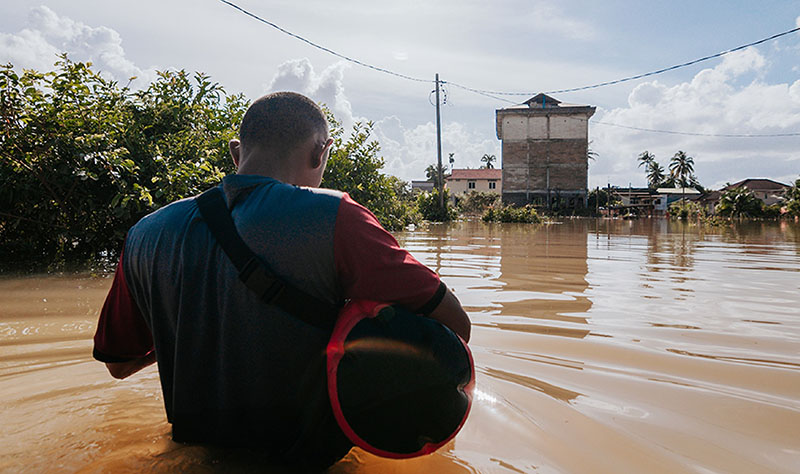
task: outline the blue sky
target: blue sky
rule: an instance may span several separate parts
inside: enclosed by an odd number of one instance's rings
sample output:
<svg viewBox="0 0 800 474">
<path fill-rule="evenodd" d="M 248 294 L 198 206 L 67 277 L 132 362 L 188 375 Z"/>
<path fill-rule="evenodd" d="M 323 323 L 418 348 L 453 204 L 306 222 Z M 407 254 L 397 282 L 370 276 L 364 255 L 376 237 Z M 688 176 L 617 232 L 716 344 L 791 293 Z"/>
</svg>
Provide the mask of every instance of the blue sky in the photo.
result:
<svg viewBox="0 0 800 474">
<path fill-rule="evenodd" d="M 237 4 L 291 31 L 348 56 L 411 76 L 432 79 L 437 71 L 443 79 L 481 89 L 536 92 L 580 86 L 642 73 L 712 54 L 794 28 L 800 23 L 800 1 L 546 1 L 410 1 L 357 0 L 344 2 L 240 0 Z M 31 1 L 5 0 L 0 11 L 0 60 L 24 67 L 48 68 L 58 51 L 67 51 L 75 60 L 91 60 L 107 74 L 122 81 L 135 74 L 143 85 L 157 70 L 171 68 L 204 71 L 232 92 L 243 92 L 252 99 L 277 88 L 295 90 L 327 103 L 348 126 L 356 120 L 374 120 L 388 171 L 405 179 L 422 178 L 424 168 L 435 160 L 435 112 L 428 99 L 433 84 L 407 81 L 350 64 L 263 25 L 216 0 L 111 2 L 70 0 Z M 564 102 L 596 105 L 597 112 L 590 122 L 590 138 L 599 158 L 590 164 L 590 185 L 645 185 L 644 177 L 634 158 L 647 148 L 664 166 L 678 149 L 695 158 L 697 174 L 703 184 L 714 187 L 748 177 L 766 177 L 790 183 L 800 175 L 800 137 L 770 138 L 725 138 L 682 136 L 635 131 L 606 124 L 713 134 L 767 134 L 800 132 L 800 32 L 742 52 L 650 78 L 592 90 L 554 95 Z M 484 152 L 500 155 L 500 144 L 495 135 L 494 112 L 508 104 L 451 87 L 443 111 L 443 153 L 454 152 L 457 167 L 477 167 Z M 520 103 L 529 97 L 511 97 Z"/>
</svg>

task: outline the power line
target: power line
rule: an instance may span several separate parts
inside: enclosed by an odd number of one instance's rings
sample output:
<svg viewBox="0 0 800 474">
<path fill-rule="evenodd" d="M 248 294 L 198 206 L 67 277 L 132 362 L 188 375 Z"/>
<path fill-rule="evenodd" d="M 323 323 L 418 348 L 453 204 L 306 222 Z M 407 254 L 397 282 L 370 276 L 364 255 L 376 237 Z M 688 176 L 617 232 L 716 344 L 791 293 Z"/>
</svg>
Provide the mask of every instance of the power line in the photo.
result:
<svg viewBox="0 0 800 474">
<path fill-rule="evenodd" d="M 278 30 L 315 48 L 357 65 L 400 78 L 416 82 L 431 83 L 435 82 L 428 79 L 418 78 L 366 63 L 334 51 L 287 30 L 255 14 L 248 11 L 228 0 L 218 0 L 221 2 L 258 21 Z M 548 94 L 565 93 L 597 88 L 609 85 L 617 84 L 659 74 L 669 71 L 685 67 L 722 56 L 727 54 L 770 41 L 795 32 L 800 31 L 800 26 L 793 29 L 753 42 L 715 54 L 684 63 L 650 72 L 612 81 L 608 81 L 586 86 L 544 92 Z M 617 124 L 596 121 L 593 123 L 640 131 L 680 135 L 714 137 L 737 138 L 785 137 L 794 136 L 800 136 L 800 133 L 764 134 L 709 134 L 640 128 Z M 441 80 L 439 84 L 445 84 L 495 100 L 517 105 L 517 102 L 497 96 L 524 95 L 534 95 L 534 92 L 508 92 L 476 89 L 454 82 Z"/>
<path fill-rule="evenodd" d="M 714 54 L 676 65 L 641 74 L 636 75 L 615 80 L 602 82 L 590 85 L 566 89 L 547 91 L 543 92 L 546 94 L 567 93 L 597 88 L 626 82 L 659 74 L 678 69 L 723 56 L 749 47 L 757 45 L 800 31 L 800 26 L 793 29 L 776 34 L 769 37 Z M 457 87 L 476 93 L 489 96 L 494 95 L 534 95 L 539 92 L 510 92 L 476 89 L 458 85 L 451 83 Z M 503 100 L 496 97 L 494 99 Z"/>
<path fill-rule="evenodd" d="M 622 83 L 655 75 L 678 69 L 723 56 L 749 47 L 757 45 L 800 31 L 800 26 L 793 29 L 776 34 L 769 37 L 714 54 L 676 65 L 645 73 L 614 80 L 573 88 L 547 91 L 543 93 L 550 94 L 574 92 L 591 89 Z M 221 2 L 260 22 L 278 30 L 283 33 L 299 40 L 315 48 L 333 55 L 339 58 L 366 68 L 404 79 L 417 82 L 434 83 L 430 80 L 411 76 L 373 65 L 339 53 L 309 40 L 297 34 L 291 32 L 243 8 L 228 0 L 218 0 Z M 500 101 L 516 104 L 515 102 L 495 96 L 505 95 L 509 96 L 518 95 L 534 95 L 539 92 L 513 92 L 486 90 L 469 87 L 453 82 L 442 80 L 441 83 L 450 84 L 458 88 Z"/>
<path fill-rule="evenodd" d="M 787 137 L 800 136 L 800 132 L 795 132 L 771 134 L 720 134 L 663 130 L 628 126 L 619 124 L 597 121 L 592 123 L 639 131 L 667 134 L 690 136 L 709 137 L 732 138 L 764 138 Z"/>
<path fill-rule="evenodd" d="M 433 83 L 434 81 L 427 79 L 419 78 L 399 73 L 380 67 L 372 65 L 336 52 L 328 48 L 313 42 L 301 36 L 291 32 L 255 14 L 250 12 L 227 0 L 218 0 L 221 2 L 235 9 L 256 20 L 274 28 L 283 33 L 299 40 L 315 48 L 333 55 L 347 61 L 361 66 L 367 68 L 404 79 L 417 82 Z"/>
<path fill-rule="evenodd" d="M 645 128 L 631 126 L 608 122 L 598 121 L 592 121 L 593 124 L 603 125 L 638 131 L 676 135 L 706 137 L 729 138 L 767 138 L 790 137 L 800 136 L 800 132 L 792 132 L 769 134 L 735 134 L 713 133 L 689 132 L 669 130 Z M 577 117 L 563 117 L 565 118 L 588 123 L 588 119 Z"/>
</svg>

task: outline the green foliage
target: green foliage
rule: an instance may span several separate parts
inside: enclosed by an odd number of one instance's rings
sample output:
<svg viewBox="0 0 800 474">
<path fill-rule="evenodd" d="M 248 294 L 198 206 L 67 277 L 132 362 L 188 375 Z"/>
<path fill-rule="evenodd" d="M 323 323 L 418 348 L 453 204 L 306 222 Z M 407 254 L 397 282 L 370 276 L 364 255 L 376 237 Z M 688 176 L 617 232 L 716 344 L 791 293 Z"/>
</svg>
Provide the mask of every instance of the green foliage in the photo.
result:
<svg viewBox="0 0 800 474">
<path fill-rule="evenodd" d="M 800 177 L 795 182 L 793 186 L 787 189 L 784 194 L 784 197 L 786 201 L 786 210 L 788 215 L 795 216 L 800 216 Z"/>
<path fill-rule="evenodd" d="M 434 188 L 439 189 L 439 172 L 440 166 L 432 164 L 427 167 L 425 171 L 427 180 L 434 183 Z M 441 167 L 441 176 L 446 180 L 447 175 L 444 169 L 444 165 Z"/>
<path fill-rule="evenodd" d="M 612 206 L 621 204 L 621 201 L 616 193 L 610 192 L 604 188 L 600 188 L 589 191 L 587 198 L 587 207 L 592 210 L 599 206 L 605 208 Z"/>
<path fill-rule="evenodd" d="M 671 218 L 673 218 L 685 220 L 705 217 L 705 211 L 701 205 L 693 201 L 685 200 L 680 200 L 669 205 L 669 214 Z"/>
<path fill-rule="evenodd" d="M 482 168 L 489 169 L 493 169 L 494 167 L 493 163 L 496 161 L 496 156 L 492 154 L 484 154 L 481 159 L 481 162 L 483 162 Z"/>
<path fill-rule="evenodd" d="M 0 248 L 5 264 L 24 261 L 58 262 L 91 258 L 118 252 L 127 229 L 141 217 L 167 203 L 197 193 L 218 182 L 224 172 L 234 169 L 228 157 L 227 144 L 234 136 L 248 102 L 240 95 L 230 95 L 202 74 L 191 76 L 184 71 L 164 72 L 147 89 L 136 92 L 105 79 L 91 68 L 91 63 L 75 63 L 62 55 L 53 71 L 42 73 L 30 70 L 18 72 L 11 64 L 0 66 L 0 121 L 3 125 L 0 134 Z"/>
<path fill-rule="evenodd" d="M 539 223 L 541 220 L 534 207 L 530 205 L 519 207 L 509 205 L 497 208 L 491 207 L 485 212 L 482 218 L 484 222 L 524 223 Z"/>
<path fill-rule="evenodd" d="M 346 192 L 357 202 L 371 210 L 384 227 L 391 230 L 399 229 L 420 220 L 406 183 L 393 176 L 381 173 L 385 161 L 379 154 L 380 148 L 379 143 L 371 138 L 373 126 L 372 122 L 363 123 L 359 122 L 355 124 L 347 140 L 343 140 L 344 132 L 340 124 L 328 111 L 328 118 L 331 128 L 331 135 L 334 140 L 331 150 L 331 154 L 323 177 L 322 186 Z"/>
<path fill-rule="evenodd" d="M 762 217 L 764 210 L 763 202 L 754 195 L 752 191 L 744 187 L 736 187 L 725 190 L 722 194 L 716 207 L 716 211 L 719 215 L 738 219 L 745 218 Z"/>
<path fill-rule="evenodd" d="M 500 201 L 500 195 L 496 193 L 475 191 L 469 191 L 459 202 L 458 207 L 462 213 L 471 214 L 482 214 L 490 207 L 496 206 Z"/>
<path fill-rule="evenodd" d="M 458 211 L 451 205 L 449 197 L 449 190 L 444 188 L 444 209 L 440 205 L 439 191 L 435 190 L 431 192 L 426 192 L 420 193 L 417 197 L 417 207 L 422 218 L 426 220 L 438 222 L 446 222 L 454 220 L 458 217 Z"/>
</svg>

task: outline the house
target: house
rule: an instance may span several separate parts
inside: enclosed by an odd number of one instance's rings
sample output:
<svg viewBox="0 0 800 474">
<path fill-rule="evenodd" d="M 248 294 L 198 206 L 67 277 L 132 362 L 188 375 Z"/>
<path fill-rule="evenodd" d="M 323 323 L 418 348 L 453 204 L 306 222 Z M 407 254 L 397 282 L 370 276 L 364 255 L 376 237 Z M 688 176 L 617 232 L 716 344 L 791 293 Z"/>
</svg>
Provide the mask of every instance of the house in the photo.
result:
<svg viewBox="0 0 800 474">
<path fill-rule="evenodd" d="M 563 103 L 545 94 L 538 94 L 522 104 L 496 110 L 496 135 L 502 142 L 502 196 L 504 202 L 518 205 L 531 203 L 549 208 L 554 207 L 576 208 L 586 206 L 588 175 L 588 121 L 597 108 L 590 106 Z"/>
<path fill-rule="evenodd" d="M 663 198 L 663 203 L 666 208 L 671 204 L 682 199 L 685 199 L 689 201 L 696 201 L 700 200 L 702 193 L 696 189 L 691 187 L 687 187 L 683 188 L 679 187 L 669 187 L 667 188 L 657 188 L 656 193 L 657 197 Z"/>
<path fill-rule="evenodd" d="M 458 196 L 472 191 L 498 193 L 502 195 L 502 170 L 498 169 L 453 169 L 451 175 L 445 178 L 445 187 L 450 190 L 451 196 Z"/>
<path fill-rule="evenodd" d="M 781 202 L 783 194 L 790 186 L 770 179 L 758 178 L 749 178 L 723 187 L 721 191 L 723 192 L 729 189 L 742 187 L 749 190 L 767 206 Z"/>
<path fill-rule="evenodd" d="M 411 188 L 412 194 L 416 194 L 422 192 L 432 192 L 434 189 L 434 180 L 411 180 Z"/>
</svg>

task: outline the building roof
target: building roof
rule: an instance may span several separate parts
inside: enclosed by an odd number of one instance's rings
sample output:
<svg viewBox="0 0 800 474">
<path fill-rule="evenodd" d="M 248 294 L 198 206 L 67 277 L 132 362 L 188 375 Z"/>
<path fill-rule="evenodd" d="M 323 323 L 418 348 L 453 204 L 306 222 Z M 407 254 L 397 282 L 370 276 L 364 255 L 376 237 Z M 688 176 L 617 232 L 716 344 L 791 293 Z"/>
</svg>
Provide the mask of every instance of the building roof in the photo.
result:
<svg viewBox="0 0 800 474">
<path fill-rule="evenodd" d="M 745 187 L 751 190 L 755 189 L 760 190 L 772 190 L 781 191 L 791 186 L 770 179 L 760 178 L 748 178 L 724 187 L 723 190 L 740 187 Z"/>
<path fill-rule="evenodd" d="M 677 187 L 675 188 L 659 188 L 655 191 L 659 194 L 670 195 L 689 195 L 687 196 L 695 195 L 699 195 L 702 193 L 695 188 L 687 187 L 683 188 Z"/>
<path fill-rule="evenodd" d="M 502 169 L 453 169 L 451 176 L 446 178 L 447 181 L 453 180 L 470 179 L 468 180 L 481 179 L 498 180 L 502 178 Z"/>
</svg>

